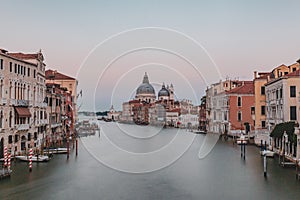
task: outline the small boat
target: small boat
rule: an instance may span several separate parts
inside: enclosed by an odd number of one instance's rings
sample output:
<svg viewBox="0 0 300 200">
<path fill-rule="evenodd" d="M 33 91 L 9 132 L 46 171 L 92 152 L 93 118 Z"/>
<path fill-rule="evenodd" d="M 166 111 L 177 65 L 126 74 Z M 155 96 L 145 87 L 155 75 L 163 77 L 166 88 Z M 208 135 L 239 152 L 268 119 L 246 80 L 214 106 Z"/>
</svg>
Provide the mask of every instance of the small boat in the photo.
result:
<svg viewBox="0 0 300 200">
<path fill-rule="evenodd" d="M 264 151 L 260 151 L 260 153 L 262 156 L 266 155 L 266 157 L 274 157 L 275 152 L 268 150 L 262 150 Z"/>
<path fill-rule="evenodd" d="M 44 154 L 49 154 L 47 153 L 52 154 L 67 154 L 68 149 L 66 148 L 50 148 L 52 149 L 47 150 L 49 149 L 44 149 Z"/>
<path fill-rule="evenodd" d="M 32 156 L 32 162 L 48 162 L 51 158 L 48 156 L 44 155 L 40 155 L 38 156 Z M 17 156 L 15 157 L 21 161 L 24 161 L 29 162 L 29 156 Z"/>
<path fill-rule="evenodd" d="M 238 141 L 236 141 L 238 145 L 245 144 L 249 143 L 248 142 L 248 140 L 244 135 L 240 135 L 242 136 L 236 140 Z"/>
<path fill-rule="evenodd" d="M 0 162 L 4 162 L 4 158 L 2 158 L 1 157 Z M 11 157 L 11 160 L 15 158 L 13 157 Z"/>
</svg>

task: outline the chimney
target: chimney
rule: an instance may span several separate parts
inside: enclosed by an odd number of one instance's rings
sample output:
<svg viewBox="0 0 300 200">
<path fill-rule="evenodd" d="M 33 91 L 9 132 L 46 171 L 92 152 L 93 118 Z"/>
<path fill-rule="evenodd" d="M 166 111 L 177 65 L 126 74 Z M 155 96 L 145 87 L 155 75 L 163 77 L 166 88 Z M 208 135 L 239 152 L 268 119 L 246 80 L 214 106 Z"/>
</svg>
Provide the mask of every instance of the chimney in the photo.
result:
<svg viewBox="0 0 300 200">
<path fill-rule="evenodd" d="M 254 71 L 254 79 L 258 78 L 257 77 L 257 71 Z"/>
<path fill-rule="evenodd" d="M 267 78 L 267 82 L 271 81 L 270 80 L 270 75 L 268 75 Z"/>
</svg>

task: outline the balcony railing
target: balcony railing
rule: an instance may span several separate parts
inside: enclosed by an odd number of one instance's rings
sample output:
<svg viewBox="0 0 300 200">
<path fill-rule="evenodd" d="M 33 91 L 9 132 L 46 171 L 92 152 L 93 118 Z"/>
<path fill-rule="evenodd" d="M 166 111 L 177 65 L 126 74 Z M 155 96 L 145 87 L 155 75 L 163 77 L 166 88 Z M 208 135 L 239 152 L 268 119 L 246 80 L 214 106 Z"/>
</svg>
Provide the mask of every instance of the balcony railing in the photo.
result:
<svg viewBox="0 0 300 200">
<path fill-rule="evenodd" d="M 17 100 L 17 106 L 29 106 L 29 100 Z"/>
<path fill-rule="evenodd" d="M 48 120 L 46 119 L 42 119 L 41 121 L 40 119 L 40 124 L 44 124 L 42 125 L 48 124 Z"/>
<path fill-rule="evenodd" d="M 7 99 L 6 98 L 2 98 L 1 97 L 0 102 L 2 105 L 7 104 Z"/>
<path fill-rule="evenodd" d="M 17 103 L 16 99 L 10 99 L 10 104 L 12 105 L 16 105 Z"/>
<path fill-rule="evenodd" d="M 51 126 L 51 128 L 56 128 L 63 125 L 61 124 L 63 123 L 52 123 Z"/>
<path fill-rule="evenodd" d="M 27 130 L 29 129 L 29 124 L 18 124 L 16 125 L 15 126 L 15 127 L 18 131 Z"/>
</svg>

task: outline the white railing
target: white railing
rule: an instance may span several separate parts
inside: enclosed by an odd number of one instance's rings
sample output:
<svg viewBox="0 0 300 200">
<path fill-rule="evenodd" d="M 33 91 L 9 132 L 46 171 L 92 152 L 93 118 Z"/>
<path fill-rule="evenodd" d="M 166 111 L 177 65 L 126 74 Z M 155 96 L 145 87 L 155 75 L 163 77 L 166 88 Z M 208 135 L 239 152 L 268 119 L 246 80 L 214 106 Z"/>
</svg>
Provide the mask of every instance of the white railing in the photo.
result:
<svg viewBox="0 0 300 200">
<path fill-rule="evenodd" d="M 15 105 L 16 105 L 17 102 L 16 99 L 10 99 L 10 104 Z"/>
<path fill-rule="evenodd" d="M 24 99 L 20 100 L 17 100 L 17 106 L 28 106 L 29 105 L 29 101 L 27 100 L 22 100 Z"/>
<path fill-rule="evenodd" d="M 15 128 L 19 131 L 24 130 L 28 130 L 29 128 L 29 124 L 19 124 L 15 125 Z"/>
<path fill-rule="evenodd" d="M 1 101 L 0 101 L 2 105 L 7 104 L 7 99 L 5 98 L 1 98 Z"/>
<path fill-rule="evenodd" d="M 43 119 L 39 121 L 41 122 L 39 123 L 44 124 L 48 124 L 48 120 L 47 119 Z"/>
<path fill-rule="evenodd" d="M 55 128 L 63 125 L 61 124 L 63 123 L 52 123 L 51 126 L 51 128 Z"/>
</svg>

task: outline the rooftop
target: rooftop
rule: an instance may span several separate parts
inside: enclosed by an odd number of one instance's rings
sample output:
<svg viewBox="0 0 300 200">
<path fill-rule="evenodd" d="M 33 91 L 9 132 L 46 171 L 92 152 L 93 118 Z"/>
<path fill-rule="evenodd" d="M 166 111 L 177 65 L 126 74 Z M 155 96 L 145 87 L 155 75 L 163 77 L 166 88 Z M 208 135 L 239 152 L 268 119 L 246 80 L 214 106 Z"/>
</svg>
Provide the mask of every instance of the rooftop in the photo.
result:
<svg viewBox="0 0 300 200">
<path fill-rule="evenodd" d="M 51 80 L 75 80 L 75 78 L 65 75 L 55 70 L 54 70 L 48 69 L 50 70 L 46 70 L 45 75 L 46 79 Z"/>
<path fill-rule="evenodd" d="M 254 86 L 253 81 L 244 81 L 242 85 L 238 87 L 231 90 L 227 91 L 227 93 L 232 94 L 254 94 Z"/>
</svg>

